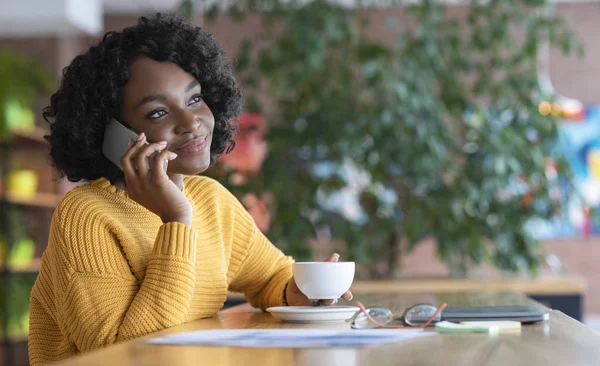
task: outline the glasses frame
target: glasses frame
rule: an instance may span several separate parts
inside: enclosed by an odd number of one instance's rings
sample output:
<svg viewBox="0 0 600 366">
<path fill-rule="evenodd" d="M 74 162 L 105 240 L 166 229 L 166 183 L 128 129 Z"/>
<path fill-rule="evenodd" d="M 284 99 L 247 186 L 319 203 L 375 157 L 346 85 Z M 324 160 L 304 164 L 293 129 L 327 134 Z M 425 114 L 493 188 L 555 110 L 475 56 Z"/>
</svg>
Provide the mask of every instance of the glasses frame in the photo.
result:
<svg viewBox="0 0 600 366">
<path fill-rule="evenodd" d="M 377 327 L 384 328 L 396 329 L 403 328 L 425 328 L 430 325 L 441 312 L 447 307 L 447 303 L 443 303 L 438 307 L 436 312 L 424 323 L 420 325 L 396 324 L 392 324 L 394 325 L 380 323 L 373 319 L 369 313 L 368 313 L 367 309 L 361 302 L 357 301 L 356 304 L 359 308 L 361 312 L 365 314 L 370 323 L 377 326 Z"/>
</svg>

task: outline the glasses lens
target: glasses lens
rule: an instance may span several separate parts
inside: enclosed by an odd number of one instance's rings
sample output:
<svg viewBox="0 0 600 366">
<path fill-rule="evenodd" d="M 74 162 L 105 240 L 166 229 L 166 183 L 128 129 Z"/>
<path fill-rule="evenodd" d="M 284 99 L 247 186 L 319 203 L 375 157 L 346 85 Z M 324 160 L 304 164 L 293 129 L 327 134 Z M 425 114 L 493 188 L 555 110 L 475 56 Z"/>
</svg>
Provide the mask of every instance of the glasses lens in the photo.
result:
<svg viewBox="0 0 600 366">
<path fill-rule="evenodd" d="M 393 317 L 391 310 L 381 307 L 370 307 L 366 309 L 367 313 L 378 323 L 382 324 L 386 324 L 392 321 Z M 378 327 L 370 322 L 365 313 L 361 311 L 357 313 L 352 326 L 357 329 L 372 328 Z"/>
<path fill-rule="evenodd" d="M 425 323 L 434 315 L 438 308 L 436 306 L 429 304 L 421 304 L 410 307 L 406 310 L 403 317 L 405 323 L 412 326 L 416 326 L 421 325 Z M 438 314 L 432 323 L 439 322 L 441 319 L 441 314 Z"/>
</svg>

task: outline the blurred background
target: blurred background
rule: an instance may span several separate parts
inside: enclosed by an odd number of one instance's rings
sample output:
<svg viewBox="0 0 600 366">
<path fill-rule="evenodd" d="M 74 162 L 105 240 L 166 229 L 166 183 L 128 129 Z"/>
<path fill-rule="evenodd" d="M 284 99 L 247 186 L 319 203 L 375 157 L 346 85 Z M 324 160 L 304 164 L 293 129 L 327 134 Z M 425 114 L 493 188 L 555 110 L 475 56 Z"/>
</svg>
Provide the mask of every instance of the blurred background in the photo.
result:
<svg viewBox="0 0 600 366">
<path fill-rule="evenodd" d="M 334 251 L 358 263 L 357 283 L 379 282 L 399 286 L 416 282 L 451 291 L 465 291 L 478 284 L 490 284 L 490 290 L 521 291 L 600 330 L 600 284 L 595 281 L 600 271 L 600 216 L 600 51 L 596 45 L 600 15 L 600 1 L 552 0 L 429 1 L 279 0 L 3 0 L 0 9 L 0 92 L 1 189 L 0 232 L 2 359 L 5 364 L 27 364 L 28 297 L 46 244 L 51 214 L 61 197 L 76 184 L 56 178 L 48 162 L 41 111 L 58 85 L 63 67 L 107 32 L 133 25 L 140 16 L 161 12 L 176 12 L 212 33 L 229 54 L 248 101 L 240 118 L 236 149 L 207 172 L 235 193 L 273 243 L 298 260 L 322 259 Z"/>
</svg>

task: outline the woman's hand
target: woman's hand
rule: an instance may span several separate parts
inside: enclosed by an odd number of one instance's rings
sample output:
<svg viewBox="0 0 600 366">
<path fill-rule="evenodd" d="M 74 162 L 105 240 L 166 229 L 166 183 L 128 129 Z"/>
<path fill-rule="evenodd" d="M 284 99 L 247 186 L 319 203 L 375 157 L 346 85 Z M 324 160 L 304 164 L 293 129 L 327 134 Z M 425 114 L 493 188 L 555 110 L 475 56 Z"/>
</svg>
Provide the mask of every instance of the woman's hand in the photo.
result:
<svg viewBox="0 0 600 366">
<path fill-rule="evenodd" d="M 126 154 L 121 158 L 128 195 L 137 202 L 160 217 L 164 223 L 171 222 L 180 222 L 191 226 L 192 212 L 192 207 L 187 198 L 175 183 L 170 179 L 166 173 L 165 165 L 171 160 L 175 159 L 178 155 L 166 149 L 167 143 L 161 142 L 147 144 L 145 134 L 141 133 L 136 142 L 130 142 L 130 147 Z M 152 154 L 156 154 L 150 162 L 150 168 L 148 159 Z"/>
<path fill-rule="evenodd" d="M 293 277 L 288 284 L 286 292 L 286 296 L 287 302 L 289 306 L 298 306 L 321 305 L 331 305 L 335 304 L 338 300 L 309 300 L 307 296 L 302 293 L 296 284 Z M 339 254 L 338 253 L 332 255 L 325 260 L 327 262 L 337 262 L 339 259 Z M 351 292 L 347 291 L 342 297 L 344 299 L 349 301 L 352 300 L 353 296 Z"/>
</svg>

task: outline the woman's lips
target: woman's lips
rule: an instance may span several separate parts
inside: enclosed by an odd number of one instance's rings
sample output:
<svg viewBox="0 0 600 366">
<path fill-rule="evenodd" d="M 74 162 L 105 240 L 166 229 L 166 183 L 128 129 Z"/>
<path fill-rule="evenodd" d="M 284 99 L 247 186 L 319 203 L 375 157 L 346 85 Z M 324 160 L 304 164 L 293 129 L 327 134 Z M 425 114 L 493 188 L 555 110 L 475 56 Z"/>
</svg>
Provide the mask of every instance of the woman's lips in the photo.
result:
<svg viewBox="0 0 600 366">
<path fill-rule="evenodd" d="M 207 145 L 207 134 L 206 136 L 202 136 L 190 141 L 183 146 L 175 150 L 175 152 L 190 153 L 199 153 L 204 152 Z"/>
</svg>

